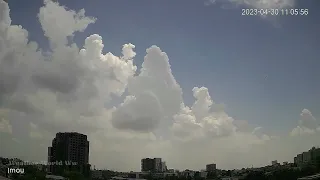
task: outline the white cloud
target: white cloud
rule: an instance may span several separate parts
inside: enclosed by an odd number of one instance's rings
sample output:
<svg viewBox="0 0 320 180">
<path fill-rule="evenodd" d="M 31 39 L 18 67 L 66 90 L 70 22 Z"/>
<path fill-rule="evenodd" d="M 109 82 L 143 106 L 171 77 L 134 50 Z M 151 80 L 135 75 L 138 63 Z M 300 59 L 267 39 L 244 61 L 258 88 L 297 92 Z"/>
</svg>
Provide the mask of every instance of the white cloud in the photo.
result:
<svg viewBox="0 0 320 180">
<path fill-rule="evenodd" d="M 223 110 L 216 111 L 213 107 L 214 104 L 208 92 L 208 89 L 204 87 L 199 88 L 195 87 L 193 90 L 193 94 L 196 100 L 193 105 L 191 109 L 187 106 L 182 103 L 180 107 L 180 112 L 175 115 L 174 118 L 173 133 L 179 136 L 184 136 L 187 134 L 195 133 L 196 136 L 205 136 L 210 138 L 224 136 L 228 136 L 234 134 L 236 131 L 236 127 L 233 123 L 233 118 L 228 116 Z"/>
<path fill-rule="evenodd" d="M 292 130 L 290 134 L 293 136 L 308 134 L 312 134 L 316 132 L 320 127 L 319 124 L 316 119 L 308 109 L 303 109 L 301 114 L 300 115 L 299 125 Z"/>
<path fill-rule="evenodd" d="M 316 132 L 312 129 L 311 129 L 304 127 L 297 126 L 297 127 L 292 130 L 290 134 L 293 136 L 308 134 L 312 134 Z"/>
<path fill-rule="evenodd" d="M 9 121 L 5 119 L 2 118 L 0 122 L 0 132 L 6 133 L 10 133 L 11 135 L 12 131 L 12 127 Z"/>
<path fill-rule="evenodd" d="M 308 109 L 303 109 L 301 115 L 300 113 L 301 120 L 299 121 L 299 125 L 307 128 L 312 129 L 318 127 L 319 125 L 316 119 Z"/>
<path fill-rule="evenodd" d="M 45 7 L 40 8 L 40 13 L 38 14 L 39 20 L 41 24 L 45 34 L 49 39 L 52 45 L 57 45 L 62 43 L 63 45 L 67 43 L 67 36 L 73 36 L 75 31 L 84 31 L 88 25 L 95 22 L 95 18 L 86 17 L 84 8 L 77 12 L 70 10 L 67 12 L 63 6 L 57 6 L 57 4 L 50 0 L 44 0 Z"/>
<path fill-rule="evenodd" d="M 206 87 L 193 87 L 193 95 L 196 101 L 190 106 L 185 104 L 182 97 L 183 91 L 173 75 L 167 54 L 155 45 L 148 48 L 141 69 L 137 73 L 137 67 L 134 63 L 135 54 L 133 44 L 125 44 L 122 48 L 122 55 L 118 56 L 111 53 L 102 53 L 104 45 L 101 36 L 97 34 L 91 35 L 84 40 L 84 47 L 79 47 L 71 41 L 67 44 L 67 37 L 72 36 L 78 31 L 84 31 L 88 25 L 94 23 L 95 19 L 90 17 L 86 17 L 84 9 L 79 12 L 68 10 L 57 3 L 46 0 L 44 5 L 40 10 L 38 17 L 45 34 L 50 41 L 51 51 L 46 53 L 39 49 L 36 43 L 28 41 L 28 32 L 20 26 L 11 25 L 8 6 L 0 0 L 0 98 L 2 103 L 0 109 L 0 130 L 13 133 L 1 135 L 1 155 L 10 156 L 17 156 L 27 160 L 46 160 L 47 148 L 55 133 L 61 131 L 77 131 L 88 135 L 90 142 L 90 162 L 98 167 L 122 170 L 140 170 L 140 159 L 147 156 L 161 157 L 167 160 L 169 168 L 192 168 L 197 169 L 204 168 L 206 163 L 216 162 L 219 168 L 231 168 L 267 164 L 271 159 L 288 160 L 301 150 L 300 144 L 306 147 L 313 144 L 295 137 L 283 137 L 273 138 L 259 127 L 254 129 L 247 121 L 233 119 L 224 109 L 221 105 L 213 101 Z M 112 95 L 119 96 L 125 95 L 124 102 L 109 109 L 105 109 L 104 105 L 106 101 L 112 103 Z M 311 113 L 303 111 L 301 126 L 311 127 L 313 120 Z M 314 134 L 310 134 L 309 140 L 314 138 L 312 142 L 318 142 Z"/>
<path fill-rule="evenodd" d="M 182 91 L 173 76 L 171 70 L 168 57 L 166 53 L 162 52 L 160 48 L 156 46 L 153 46 L 147 49 L 147 54 L 144 59 L 140 73 L 140 74 L 129 79 L 128 86 L 128 92 L 129 94 L 126 98 L 124 103 L 114 111 L 112 122 L 114 126 L 120 129 L 130 129 L 142 131 L 153 131 L 162 123 L 167 124 L 171 122 L 165 122 L 163 121 L 172 120 L 165 117 L 171 117 L 179 111 L 180 104 L 182 101 Z"/>
</svg>

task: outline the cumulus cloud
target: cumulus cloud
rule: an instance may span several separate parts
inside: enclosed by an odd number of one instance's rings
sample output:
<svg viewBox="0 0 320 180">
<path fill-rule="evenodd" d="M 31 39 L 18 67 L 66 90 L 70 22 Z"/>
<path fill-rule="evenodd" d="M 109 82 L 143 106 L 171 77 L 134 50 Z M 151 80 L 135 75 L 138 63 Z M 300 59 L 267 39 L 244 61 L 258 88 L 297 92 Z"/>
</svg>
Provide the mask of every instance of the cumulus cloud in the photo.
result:
<svg viewBox="0 0 320 180">
<path fill-rule="evenodd" d="M 81 9 L 78 13 L 72 10 L 66 11 L 64 6 L 57 6 L 57 4 L 50 0 L 44 0 L 45 6 L 40 9 L 40 13 L 38 14 L 39 20 L 42 26 L 45 36 L 47 36 L 52 44 L 53 45 L 67 44 L 67 36 L 73 36 L 75 31 L 84 31 L 88 25 L 95 22 L 95 18 L 87 17 L 85 15 L 85 10 Z"/>
<path fill-rule="evenodd" d="M 13 111 L 25 113 L 24 116 L 43 122 L 54 124 L 73 124 L 81 116 L 93 116 L 100 113 L 104 106 L 105 100 L 109 98 L 110 94 L 121 95 L 125 90 L 129 77 L 133 76 L 136 70 L 132 58 L 136 55 L 133 51 L 134 45 L 128 44 L 123 46 L 123 57 L 118 57 L 110 53 L 102 54 L 103 43 L 101 36 L 94 34 L 87 38 L 84 47 L 80 50 L 74 42 L 70 45 L 64 43 L 56 42 L 57 40 L 66 39 L 77 31 L 83 31 L 89 24 L 94 22 L 94 18 L 84 17 L 84 9 L 77 13 L 73 11 L 68 11 L 63 7 L 58 4 L 51 1 L 45 1 L 44 6 L 41 8 L 38 16 L 45 33 L 51 43 L 56 44 L 52 48 L 52 52 L 46 55 L 42 51 L 38 49 L 36 43 L 28 41 L 28 32 L 20 26 L 11 25 L 8 16 L 9 11 L 7 5 L 3 3 L 1 5 L 3 17 L 8 17 L 1 21 L 1 42 L 0 97 L 4 101 L 3 105 Z M 57 27 L 52 25 L 52 21 L 57 22 Z M 61 14 L 68 16 L 62 19 Z"/>
<path fill-rule="evenodd" d="M 215 137 L 226 136 L 231 135 L 236 132 L 236 127 L 233 123 L 234 119 L 222 110 L 218 110 L 213 108 L 214 103 L 213 102 L 207 88 L 203 87 L 200 88 L 196 86 L 193 90 L 193 95 L 196 100 L 195 101 L 191 108 L 190 108 L 182 103 L 180 107 L 180 112 L 174 116 L 173 133 L 181 137 L 188 137 L 187 134 L 193 134 L 197 136 L 203 136 L 211 138 Z"/>
<path fill-rule="evenodd" d="M 299 122 L 299 125 L 310 129 L 315 128 L 319 126 L 319 124 L 316 119 L 308 109 L 303 109 L 301 114 L 300 115 L 301 118 Z"/>
<path fill-rule="evenodd" d="M 234 119 L 225 111 L 224 106 L 214 102 L 207 87 L 196 87 L 192 89 L 195 102 L 190 105 L 186 105 L 182 97 L 183 91 L 173 75 L 170 65 L 168 55 L 157 46 L 152 46 L 146 50 L 146 55 L 139 71 L 134 63 L 135 53 L 135 45 L 129 43 L 122 46 L 122 55 L 116 55 L 103 52 L 104 45 L 102 37 L 97 34 L 90 35 L 84 41 L 84 46 L 80 47 L 73 42 L 72 36 L 77 32 L 84 31 L 88 25 L 92 24 L 97 20 L 92 17 L 87 17 L 84 10 L 77 11 L 69 10 L 55 2 L 46 0 L 38 15 L 41 26 L 50 43 L 50 49 L 47 53 L 40 49 L 36 43 L 28 40 L 28 31 L 19 26 L 11 24 L 8 5 L 0 0 L 0 122 L 1 144 L 0 155 L 12 157 L 19 157 L 26 160 L 46 160 L 47 149 L 56 133 L 63 131 L 76 131 L 87 134 L 90 141 L 90 162 L 98 167 L 119 170 L 140 170 L 140 159 L 147 156 L 161 157 L 168 161 L 168 166 L 174 168 L 189 168 L 200 169 L 207 163 L 216 162 L 220 168 L 233 168 L 264 164 L 276 158 L 287 160 L 300 151 L 302 147 L 295 147 L 299 138 L 288 137 L 274 139 L 260 127 L 254 128 L 247 121 Z M 310 112 L 304 110 L 301 116 L 302 121 L 298 126 L 308 128 L 313 127 L 314 118 Z M 109 109 L 105 108 L 105 102 L 112 102 L 114 96 L 124 97 L 123 102 Z M 303 141 L 304 147 L 308 146 L 307 141 Z M 318 140 L 310 134 L 311 139 Z"/>
<path fill-rule="evenodd" d="M 316 132 L 320 129 L 320 126 L 316 119 L 308 109 L 303 109 L 300 115 L 299 125 L 295 128 L 292 130 L 290 134 L 293 136 L 300 135 L 308 134 L 312 134 Z"/>
<path fill-rule="evenodd" d="M 114 111 L 112 121 L 114 126 L 120 129 L 129 129 L 143 131 L 154 131 L 162 121 L 169 120 L 165 117 L 171 117 L 178 112 L 182 101 L 182 91 L 172 74 L 169 62 L 169 59 L 166 53 L 162 52 L 160 48 L 156 46 L 151 46 L 146 52 L 147 54 L 144 59 L 139 75 L 130 78 L 128 84 L 128 95 L 123 103 Z"/>
</svg>

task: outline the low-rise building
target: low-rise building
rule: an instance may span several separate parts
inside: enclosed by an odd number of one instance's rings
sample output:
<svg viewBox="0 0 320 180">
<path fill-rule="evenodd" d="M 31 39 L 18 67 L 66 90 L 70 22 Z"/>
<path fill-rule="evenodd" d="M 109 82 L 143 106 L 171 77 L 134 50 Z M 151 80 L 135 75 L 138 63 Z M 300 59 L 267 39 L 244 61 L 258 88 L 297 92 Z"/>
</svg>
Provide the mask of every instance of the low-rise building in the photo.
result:
<svg viewBox="0 0 320 180">
<path fill-rule="evenodd" d="M 194 177 L 195 173 L 195 171 L 190 170 L 186 169 L 186 170 L 181 172 L 181 176 L 186 177 L 191 176 L 189 177 Z"/>
<path fill-rule="evenodd" d="M 93 173 L 91 175 L 93 179 L 103 179 L 103 171 L 101 170 L 94 170 L 90 173 Z"/>
<path fill-rule="evenodd" d="M 150 174 L 147 172 L 131 172 L 127 174 L 127 177 L 130 178 L 141 179 L 145 178 Z"/>
<path fill-rule="evenodd" d="M 175 171 L 174 169 L 168 169 L 167 172 L 172 173 L 176 172 Z"/>
</svg>

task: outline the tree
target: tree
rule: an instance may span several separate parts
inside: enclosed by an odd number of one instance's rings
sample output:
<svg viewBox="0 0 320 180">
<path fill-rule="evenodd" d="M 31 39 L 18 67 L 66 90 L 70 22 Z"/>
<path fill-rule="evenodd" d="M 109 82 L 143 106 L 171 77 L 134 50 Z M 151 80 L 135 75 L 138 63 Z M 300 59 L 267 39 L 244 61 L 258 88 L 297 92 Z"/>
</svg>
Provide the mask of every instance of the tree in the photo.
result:
<svg viewBox="0 0 320 180">
<path fill-rule="evenodd" d="M 248 176 L 244 179 L 247 180 L 267 180 L 266 175 L 265 177 L 264 172 L 260 171 L 253 171 L 249 173 Z"/>
<path fill-rule="evenodd" d="M 63 176 L 69 179 L 70 180 L 85 180 L 85 178 L 80 172 L 74 171 L 65 171 Z"/>
<path fill-rule="evenodd" d="M 210 179 L 216 179 L 217 177 L 217 172 L 215 171 L 211 171 L 207 173 L 207 178 Z"/>
</svg>

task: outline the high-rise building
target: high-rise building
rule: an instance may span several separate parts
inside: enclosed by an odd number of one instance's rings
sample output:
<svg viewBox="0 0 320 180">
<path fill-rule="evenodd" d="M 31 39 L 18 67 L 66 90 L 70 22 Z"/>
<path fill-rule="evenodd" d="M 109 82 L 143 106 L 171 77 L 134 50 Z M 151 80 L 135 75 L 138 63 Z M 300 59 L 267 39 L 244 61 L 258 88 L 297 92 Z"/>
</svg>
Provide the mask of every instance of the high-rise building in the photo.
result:
<svg viewBox="0 0 320 180">
<path fill-rule="evenodd" d="M 144 172 L 150 172 L 152 171 L 154 166 L 154 162 L 153 162 L 154 160 L 150 158 L 145 158 L 141 160 L 141 171 Z"/>
<path fill-rule="evenodd" d="M 166 162 L 162 162 L 162 172 L 166 172 L 167 170 Z"/>
<path fill-rule="evenodd" d="M 297 155 L 294 159 L 294 163 L 299 166 L 300 166 L 307 163 L 315 163 L 318 158 L 320 158 L 320 148 L 316 148 L 314 147 L 309 150 L 310 151 L 304 152 L 302 153 Z"/>
<path fill-rule="evenodd" d="M 302 154 L 298 154 L 296 157 L 295 161 L 294 161 L 296 165 L 301 166 L 299 165 L 303 164 L 303 155 Z"/>
<path fill-rule="evenodd" d="M 216 171 L 216 164 L 207 164 L 206 167 L 206 171 L 208 172 L 212 172 Z"/>
<path fill-rule="evenodd" d="M 61 132 L 56 134 L 56 136 L 52 142 L 52 146 L 48 148 L 48 153 L 49 171 L 54 174 L 60 174 L 67 169 L 68 170 L 77 171 L 83 173 L 85 176 L 90 171 L 89 156 L 89 142 L 86 135 L 75 132 L 71 132 L 61 133 Z"/>
<path fill-rule="evenodd" d="M 155 162 L 155 172 L 162 172 L 162 159 L 160 158 L 154 158 Z"/>
<path fill-rule="evenodd" d="M 141 171 L 144 172 L 162 172 L 162 159 L 160 158 L 145 158 L 141 160 Z"/>
<path fill-rule="evenodd" d="M 305 163 L 307 163 L 311 161 L 311 151 L 306 151 L 308 152 L 303 152 L 302 155 L 304 164 Z"/>
</svg>

